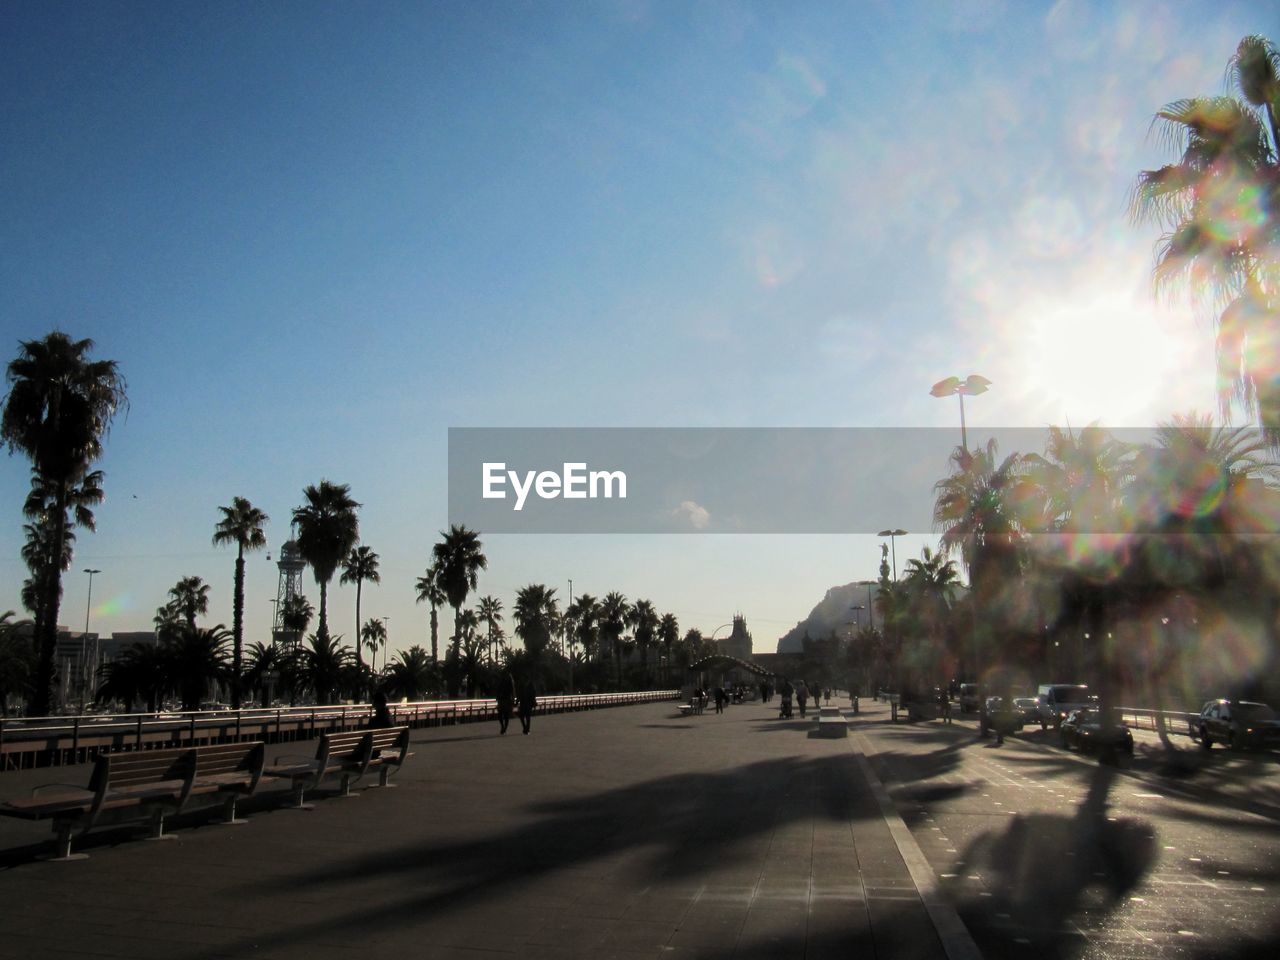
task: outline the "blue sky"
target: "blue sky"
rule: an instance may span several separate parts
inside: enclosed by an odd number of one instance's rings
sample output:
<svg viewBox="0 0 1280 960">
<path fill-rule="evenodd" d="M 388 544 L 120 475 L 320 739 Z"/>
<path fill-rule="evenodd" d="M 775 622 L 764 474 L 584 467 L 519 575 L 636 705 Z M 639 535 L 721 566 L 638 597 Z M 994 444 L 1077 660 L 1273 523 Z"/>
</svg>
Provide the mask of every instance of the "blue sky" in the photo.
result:
<svg viewBox="0 0 1280 960">
<path fill-rule="evenodd" d="M 1280 34 L 1272 3 L 631 3 L 9 3 L 0 10 L 0 349 L 59 327 L 119 362 L 133 403 L 109 439 L 98 533 L 81 535 L 60 622 L 83 626 L 87 566 L 95 567 L 93 630 L 143 629 L 178 577 L 199 574 L 213 585 L 212 619 L 229 622 L 233 555 L 209 546 L 218 506 L 241 494 L 270 514 L 269 541 L 278 548 L 304 486 L 324 478 L 352 485 L 366 542 L 382 556 L 383 586 L 365 591 L 365 616 L 388 616 L 393 649 L 426 640 L 426 618 L 411 589 L 446 518 L 445 432 L 449 426 L 955 426 L 956 405 L 927 395 L 934 380 L 979 371 L 995 384 L 967 407 L 971 426 L 1142 425 L 1213 404 L 1210 322 L 1181 297 L 1158 303 L 1148 282 L 1155 231 L 1127 223 L 1124 200 L 1135 173 L 1166 158 L 1147 128 L 1153 111 L 1173 98 L 1221 91 L 1225 63 L 1245 33 Z M 490 567 L 479 587 L 506 602 L 528 581 L 645 598 L 707 632 L 743 611 L 763 651 L 837 583 L 876 575 L 874 537 L 599 537 L 486 536 Z M 28 466 L 16 455 L 0 465 L 0 609 L 19 608 L 21 515 Z M 276 569 L 260 553 L 250 561 L 248 638 L 266 637 Z M 333 585 L 330 614 L 337 630 L 352 621 L 353 591 Z M 933 537 L 916 530 L 898 543 L 899 566 Z"/>
</svg>

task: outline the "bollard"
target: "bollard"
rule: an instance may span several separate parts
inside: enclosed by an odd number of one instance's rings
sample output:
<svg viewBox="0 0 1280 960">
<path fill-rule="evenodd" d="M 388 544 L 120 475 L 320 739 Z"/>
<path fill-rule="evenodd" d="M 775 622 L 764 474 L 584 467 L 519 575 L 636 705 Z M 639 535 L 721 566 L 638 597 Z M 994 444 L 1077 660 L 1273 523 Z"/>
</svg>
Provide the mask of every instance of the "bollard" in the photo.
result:
<svg viewBox="0 0 1280 960">
<path fill-rule="evenodd" d="M 855 716 L 859 714 L 859 698 L 857 694 L 853 694 L 853 711 Z"/>
</svg>

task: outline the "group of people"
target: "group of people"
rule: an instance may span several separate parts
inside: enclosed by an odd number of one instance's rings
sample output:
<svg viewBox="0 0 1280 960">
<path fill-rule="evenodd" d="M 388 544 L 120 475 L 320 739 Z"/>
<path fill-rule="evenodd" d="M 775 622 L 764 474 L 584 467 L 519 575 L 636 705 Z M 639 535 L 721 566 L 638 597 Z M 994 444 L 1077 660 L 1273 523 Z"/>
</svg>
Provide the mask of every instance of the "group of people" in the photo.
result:
<svg viewBox="0 0 1280 960">
<path fill-rule="evenodd" d="M 515 678 L 510 671 L 506 671 L 500 680 L 495 696 L 501 735 L 505 735 L 513 715 L 518 716 L 525 736 L 530 733 L 531 719 L 537 704 L 536 689 L 531 677 L 526 677 L 518 689 Z M 379 689 L 372 697 L 373 716 L 369 726 L 374 729 L 391 728 L 394 724 L 385 692 Z"/>
</svg>

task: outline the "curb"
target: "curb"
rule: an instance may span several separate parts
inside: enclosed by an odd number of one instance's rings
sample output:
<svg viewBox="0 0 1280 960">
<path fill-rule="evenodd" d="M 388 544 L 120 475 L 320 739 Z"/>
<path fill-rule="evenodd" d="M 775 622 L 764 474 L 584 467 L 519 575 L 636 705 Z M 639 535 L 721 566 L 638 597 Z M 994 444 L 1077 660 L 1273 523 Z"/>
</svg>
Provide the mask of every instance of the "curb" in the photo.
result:
<svg viewBox="0 0 1280 960">
<path fill-rule="evenodd" d="M 932 869 L 867 758 L 874 751 L 864 734 L 854 728 L 849 746 L 871 788 L 887 826 L 922 901 L 933 923 L 948 960 L 983 960 L 981 952 L 952 904 L 941 894 Z"/>
</svg>

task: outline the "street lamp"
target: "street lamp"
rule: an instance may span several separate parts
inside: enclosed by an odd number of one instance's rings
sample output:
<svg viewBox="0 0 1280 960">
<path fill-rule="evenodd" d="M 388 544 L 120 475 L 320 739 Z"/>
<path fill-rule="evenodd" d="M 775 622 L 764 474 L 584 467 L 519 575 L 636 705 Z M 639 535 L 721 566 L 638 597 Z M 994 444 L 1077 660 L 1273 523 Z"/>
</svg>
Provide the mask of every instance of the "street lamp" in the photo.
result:
<svg viewBox="0 0 1280 960">
<path fill-rule="evenodd" d="M 386 616 L 378 618 L 382 624 L 384 629 L 384 636 L 382 640 L 383 654 L 383 668 L 385 671 L 386 665 L 386 653 L 389 647 L 389 628 L 386 626 L 391 618 L 390 616 Z"/>
<path fill-rule="evenodd" d="M 963 399 L 965 395 L 975 396 L 984 393 L 992 382 L 978 374 L 972 374 L 963 381 L 956 377 L 949 377 L 933 385 L 930 392 L 935 397 L 945 397 L 953 394 L 959 397 L 962 434 L 962 448 L 968 451 Z"/>
<path fill-rule="evenodd" d="M 569 690 L 571 695 L 573 692 L 573 657 L 572 653 L 573 641 L 571 625 L 568 616 L 564 619 L 565 635 L 565 639 L 567 651 Z M 572 607 L 573 603 L 573 581 L 568 577 L 569 601 L 566 611 L 566 615 Z"/>
<path fill-rule="evenodd" d="M 896 567 L 896 537 L 907 535 L 908 532 L 902 529 L 887 529 L 879 532 L 877 536 L 890 538 L 891 542 L 893 565 L 893 578 L 895 582 L 897 580 Z"/>
<path fill-rule="evenodd" d="M 860 631 L 860 612 L 867 608 L 861 604 L 856 604 L 850 608 L 855 616 L 855 625 Z"/>
<path fill-rule="evenodd" d="M 86 615 L 85 628 L 81 641 L 80 649 L 81 671 L 81 684 L 79 714 L 83 715 L 85 706 L 85 695 L 89 680 L 86 661 L 86 643 L 89 630 L 93 575 L 103 572 L 99 569 L 84 568 L 83 572 L 89 575 L 88 594 L 86 602 Z"/>
</svg>

